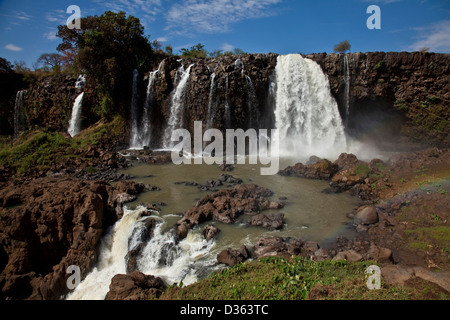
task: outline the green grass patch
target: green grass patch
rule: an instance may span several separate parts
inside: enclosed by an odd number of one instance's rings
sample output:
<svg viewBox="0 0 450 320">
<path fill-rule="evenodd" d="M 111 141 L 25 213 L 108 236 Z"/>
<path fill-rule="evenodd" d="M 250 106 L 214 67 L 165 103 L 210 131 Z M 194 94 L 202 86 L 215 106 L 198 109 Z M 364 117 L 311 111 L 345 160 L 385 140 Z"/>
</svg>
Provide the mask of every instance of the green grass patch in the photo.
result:
<svg viewBox="0 0 450 320">
<path fill-rule="evenodd" d="M 360 164 L 356 169 L 354 173 L 359 176 L 363 178 L 367 178 L 369 176 L 370 170 L 369 166 L 366 164 Z"/>
<path fill-rule="evenodd" d="M 435 247 L 447 253 L 450 249 L 450 227 L 444 226 L 437 226 L 435 227 L 423 227 L 405 231 L 406 235 L 414 240 L 410 241 L 409 244 L 412 247 L 417 249 L 426 250 L 430 245 Z"/>
<path fill-rule="evenodd" d="M 369 290 L 366 284 L 368 275 L 365 274 L 367 267 L 375 263 L 369 262 L 362 262 L 354 263 L 343 261 L 313 261 L 299 257 L 293 257 L 289 260 L 271 257 L 241 264 L 218 273 L 187 287 L 183 287 L 176 284 L 165 291 L 160 299 L 181 300 L 303 300 L 312 298 L 317 299 L 405 299 L 409 297 L 407 290 L 403 288 L 385 285 L 382 281 L 382 290 Z M 322 295 L 321 290 L 327 293 Z"/>
<path fill-rule="evenodd" d="M 119 136 L 122 131 L 123 126 L 123 122 L 120 117 L 116 117 L 113 121 L 107 124 L 99 124 L 85 130 L 74 138 L 69 137 L 57 132 L 40 131 L 36 131 L 21 135 L 14 143 L 9 139 L 3 137 L 0 141 L 0 165 L 7 165 L 13 169 L 16 177 L 27 174 L 33 171 L 48 170 L 53 164 L 70 158 L 73 159 L 79 157 L 89 146 L 96 145 L 102 140 Z M 96 168 L 90 168 L 91 172 Z"/>
</svg>

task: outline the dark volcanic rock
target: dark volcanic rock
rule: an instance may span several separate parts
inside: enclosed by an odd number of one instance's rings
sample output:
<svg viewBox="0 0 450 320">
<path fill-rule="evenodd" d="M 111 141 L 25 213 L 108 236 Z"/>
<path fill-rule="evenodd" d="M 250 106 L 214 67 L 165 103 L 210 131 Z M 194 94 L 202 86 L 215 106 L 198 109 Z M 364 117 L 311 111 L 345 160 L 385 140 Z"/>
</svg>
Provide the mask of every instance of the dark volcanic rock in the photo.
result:
<svg viewBox="0 0 450 320">
<path fill-rule="evenodd" d="M 316 179 L 329 180 L 338 170 L 338 166 L 332 163 L 328 160 L 324 159 L 318 161 L 313 164 L 308 165 L 304 165 L 300 163 L 296 164 L 295 166 L 289 167 L 279 172 L 280 175 L 285 176 L 292 176 L 308 178 L 312 179 Z"/>
<path fill-rule="evenodd" d="M 241 246 L 240 250 L 234 250 L 230 248 L 227 249 L 222 251 L 217 257 L 217 261 L 220 263 L 225 264 L 230 267 L 232 267 L 237 264 L 241 263 L 250 257 L 250 253 L 245 245 Z"/>
<path fill-rule="evenodd" d="M 284 214 L 280 213 L 278 214 L 272 214 L 266 215 L 262 214 L 256 215 L 251 217 L 249 224 L 253 226 L 258 226 L 271 230 L 277 230 L 282 228 L 284 224 Z"/>
<path fill-rule="evenodd" d="M 183 218 L 177 222 L 176 226 L 177 234 L 180 238 L 185 238 L 189 229 L 206 221 L 213 220 L 229 224 L 235 222 L 239 216 L 243 214 L 254 215 L 258 214 L 262 211 L 270 208 L 282 206 L 280 203 L 271 201 L 267 198 L 273 195 L 273 192 L 268 189 L 252 184 L 241 184 L 231 189 L 222 190 L 210 195 L 206 196 L 197 202 L 197 204 L 184 214 Z"/>
<path fill-rule="evenodd" d="M 214 238 L 220 233 L 220 229 L 219 229 L 213 225 L 209 225 L 205 227 L 203 231 L 203 234 L 206 240 L 208 241 Z"/>
<path fill-rule="evenodd" d="M 106 295 L 105 300 L 148 300 L 152 298 L 158 298 L 166 287 L 162 279 L 160 278 L 138 272 L 134 272 L 127 275 L 116 275 L 111 279 L 110 290 Z"/>
<path fill-rule="evenodd" d="M 69 178 L 41 178 L 24 182 L 12 183 L 0 190 L 0 240 L 1 244 L 0 257 L 0 283 L 1 287 L 0 298 L 5 299 L 58 299 L 69 292 L 66 283 L 67 277 L 66 268 L 72 265 L 80 267 L 82 279 L 89 273 L 97 261 L 98 247 L 101 237 L 116 220 L 117 195 L 121 194 L 125 195 L 124 191 L 139 192 L 140 188 L 135 189 L 131 183 L 125 184 L 116 189 L 105 182 L 82 181 Z"/>
</svg>

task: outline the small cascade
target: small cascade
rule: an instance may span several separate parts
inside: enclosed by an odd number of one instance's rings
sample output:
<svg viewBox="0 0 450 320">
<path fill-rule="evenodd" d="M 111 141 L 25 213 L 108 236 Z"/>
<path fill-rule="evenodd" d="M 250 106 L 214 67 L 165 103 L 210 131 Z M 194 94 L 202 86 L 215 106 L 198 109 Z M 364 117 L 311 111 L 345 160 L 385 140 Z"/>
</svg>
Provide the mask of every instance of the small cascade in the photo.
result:
<svg viewBox="0 0 450 320">
<path fill-rule="evenodd" d="M 148 83 L 146 93 L 146 98 L 143 107 L 143 111 L 140 110 L 138 104 L 138 74 L 136 69 L 134 72 L 133 81 L 132 112 L 132 130 L 130 142 L 130 149 L 134 149 L 139 150 L 145 147 L 149 147 L 152 139 L 151 134 L 151 120 L 152 108 L 155 92 L 155 85 L 158 74 L 160 74 L 163 62 L 161 62 L 157 70 L 150 72 L 148 78 Z"/>
<path fill-rule="evenodd" d="M 298 54 L 293 54 L 278 57 L 276 69 L 276 104 L 275 117 L 276 127 L 279 131 L 280 143 L 280 154 L 287 156 L 308 156 L 315 155 L 321 157 L 337 157 L 346 147 L 344 129 L 336 101 L 332 96 L 328 79 L 317 63 Z"/>
<path fill-rule="evenodd" d="M 208 129 L 212 128 L 213 122 L 214 119 L 216 115 L 216 111 L 215 109 L 216 107 L 214 99 L 214 94 L 216 87 L 215 82 L 216 74 L 212 72 L 211 76 L 211 80 L 209 97 L 208 106 L 207 117 L 206 121 L 207 123 L 206 128 Z"/>
<path fill-rule="evenodd" d="M 86 84 L 86 79 L 84 75 L 80 75 L 77 80 L 75 86 L 75 90 L 76 88 L 77 92 L 81 92 L 83 91 Z"/>
<path fill-rule="evenodd" d="M 68 131 L 69 135 L 72 137 L 76 136 L 81 130 L 81 120 L 82 102 L 84 94 L 84 92 L 80 93 L 75 100 L 72 111 L 71 119 L 70 119 Z"/>
<path fill-rule="evenodd" d="M 23 128 L 24 118 L 24 94 L 27 90 L 21 90 L 17 92 L 16 97 L 14 109 L 14 138 L 16 138 L 19 136 L 19 132 L 24 129 Z"/>
<path fill-rule="evenodd" d="M 130 149 L 138 149 L 141 145 L 140 141 L 139 128 L 139 123 L 138 100 L 138 77 L 139 75 L 138 70 L 135 69 L 133 72 L 132 96 L 131 106 L 132 116 L 132 125 L 131 134 Z"/>
<path fill-rule="evenodd" d="M 228 129 L 232 129 L 231 113 L 230 106 L 228 101 L 229 87 L 229 78 L 227 73 L 225 83 L 226 90 L 225 91 L 225 128 Z"/>
<path fill-rule="evenodd" d="M 194 283 L 198 278 L 197 273 L 213 266 L 216 262 L 215 255 L 211 255 L 210 251 L 214 247 L 215 241 L 206 241 L 202 235 L 190 232 L 187 238 L 178 243 L 174 229 L 167 230 L 167 224 L 164 219 L 156 215 L 144 218 L 141 214 L 148 210 L 143 207 L 139 207 L 134 210 L 125 209 L 124 216 L 118 221 L 107 235 L 102 240 L 100 247 L 100 256 L 96 266 L 67 298 L 69 300 L 99 300 L 104 299 L 109 289 L 112 277 L 117 274 L 127 274 L 127 254 L 138 246 L 144 244 L 142 251 L 136 259 L 138 270 L 146 274 L 161 277 L 168 285 L 182 281 L 187 285 Z M 146 241 L 143 235 L 147 231 L 144 226 L 146 219 L 152 219 L 156 222 L 150 239 Z"/>
<path fill-rule="evenodd" d="M 195 65 L 191 64 L 186 70 L 183 65 L 179 68 L 177 72 L 179 79 L 180 79 L 172 96 L 171 103 L 170 117 L 165 131 L 163 144 L 165 149 L 171 149 L 174 145 L 171 139 L 172 134 L 174 130 L 179 128 L 183 123 L 184 110 L 186 105 L 186 92 L 189 87 L 189 83 L 191 68 Z"/>
<path fill-rule="evenodd" d="M 345 113 L 346 111 L 345 118 L 345 125 L 347 128 L 350 114 L 350 76 L 348 59 L 347 55 L 344 55 L 344 65 L 345 73 L 344 77 L 345 89 Z"/>
<path fill-rule="evenodd" d="M 257 127 L 259 123 L 259 113 L 258 102 L 254 85 L 251 79 L 245 72 L 245 68 L 244 64 L 241 59 L 237 59 L 234 63 L 234 69 L 241 69 L 241 74 L 245 77 L 246 81 L 247 94 L 248 118 L 248 128 L 258 129 Z"/>
</svg>

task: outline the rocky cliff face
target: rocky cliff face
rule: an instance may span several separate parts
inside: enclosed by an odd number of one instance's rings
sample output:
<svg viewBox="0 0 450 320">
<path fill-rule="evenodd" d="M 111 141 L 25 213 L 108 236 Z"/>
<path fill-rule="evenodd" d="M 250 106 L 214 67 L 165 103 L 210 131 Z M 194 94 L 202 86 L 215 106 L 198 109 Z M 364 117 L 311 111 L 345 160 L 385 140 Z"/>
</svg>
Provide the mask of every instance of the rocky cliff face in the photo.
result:
<svg viewBox="0 0 450 320">
<path fill-rule="evenodd" d="M 332 93 L 338 103 L 340 112 L 348 134 L 359 140 L 371 140 L 387 148 L 394 143 L 418 143 L 443 147 L 450 145 L 449 102 L 450 58 L 448 54 L 392 52 L 375 52 L 371 53 L 333 54 L 313 54 L 305 56 L 316 61 L 328 76 Z M 170 57 L 164 60 L 156 77 L 150 95 L 148 95 L 148 73 L 139 73 L 136 100 L 140 110 L 138 114 L 142 117 L 146 101 L 149 107 L 152 140 L 151 147 L 161 147 L 165 129 L 170 119 L 173 94 L 180 80 L 180 65 L 184 65 L 185 69 L 192 64 L 188 88 L 183 96 L 183 112 L 178 122 L 181 127 L 193 130 L 193 121 L 203 121 L 205 127 L 211 127 L 223 130 L 227 128 L 264 128 L 269 129 L 274 127 L 274 83 L 277 54 L 255 54 L 249 55 L 199 59 L 186 59 L 181 61 L 176 57 Z M 60 75 L 41 80 L 26 92 L 25 101 L 28 127 L 43 126 L 56 130 L 65 131 L 76 94 L 74 86 L 76 78 Z M 83 102 L 83 117 L 86 127 L 99 119 L 94 110 L 99 104 L 95 84 L 88 84 Z M 131 119 L 131 98 L 128 107 L 121 111 L 124 119 Z M 132 91 L 132 82 L 130 78 L 130 87 L 123 90 Z"/>
<path fill-rule="evenodd" d="M 450 100 L 450 55 L 446 54 L 425 53 L 417 52 L 412 53 L 402 52 L 373 52 L 375 53 L 329 54 L 316 54 L 306 56 L 317 62 L 328 76 L 332 92 L 338 103 L 342 117 L 346 125 L 347 132 L 352 136 L 359 138 L 372 135 L 374 139 L 383 140 L 387 143 L 394 141 L 418 143 L 430 145 L 445 146 L 450 146 L 450 112 L 448 108 Z M 347 106 L 350 110 L 346 115 Z M 348 76 L 348 84 L 345 83 Z"/>
</svg>

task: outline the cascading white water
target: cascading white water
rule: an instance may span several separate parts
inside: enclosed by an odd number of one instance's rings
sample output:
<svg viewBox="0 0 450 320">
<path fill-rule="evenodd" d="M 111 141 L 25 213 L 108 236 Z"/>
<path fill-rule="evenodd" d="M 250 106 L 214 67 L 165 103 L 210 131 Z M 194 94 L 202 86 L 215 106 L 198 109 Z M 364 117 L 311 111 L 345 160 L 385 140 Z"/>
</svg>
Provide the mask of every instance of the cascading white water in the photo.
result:
<svg viewBox="0 0 450 320">
<path fill-rule="evenodd" d="M 156 81 L 158 74 L 160 74 L 164 61 L 159 64 L 158 69 L 149 73 L 149 78 L 146 93 L 146 97 L 142 114 L 140 114 L 138 106 L 138 75 L 137 70 L 134 71 L 133 80 L 132 115 L 132 130 L 130 142 L 130 149 L 138 150 L 150 146 L 151 140 L 151 124 L 152 102 L 154 95 Z"/>
<path fill-rule="evenodd" d="M 276 127 L 279 131 L 280 145 L 280 152 L 282 156 L 305 158 L 312 155 L 323 157 L 336 157 L 346 149 L 346 141 L 344 131 L 337 104 L 331 93 L 328 79 L 317 63 L 298 54 L 292 54 L 278 57 L 276 69 L 276 102 L 275 117 Z"/>
<path fill-rule="evenodd" d="M 186 71 L 183 65 L 182 65 L 177 72 L 180 78 L 180 80 L 172 96 L 171 103 L 171 108 L 169 121 L 165 131 L 164 138 L 164 149 L 171 149 L 174 144 L 171 140 L 172 132 L 177 129 L 182 125 L 182 121 L 184 114 L 185 104 L 186 90 L 188 90 L 191 68 L 195 65 L 191 64 Z"/>
<path fill-rule="evenodd" d="M 127 253 L 141 243 L 140 234 L 143 230 L 138 226 L 148 219 L 153 219 L 157 221 L 151 238 L 138 258 L 137 269 L 143 273 L 161 277 L 168 284 L 182 281 L 187 285 L 197 281 L 196 271 L 215 264 L 215 256 L 207 256 L 214 245 L 214 241 L 206 241 L 201 235 L 190 232 L 187 238 L 177 244 L 174 230 L 165 231 L 165 220 L 159 216 L 141 217 L 147 209 L 143 207 L 139 207 L 134 210 L 129 210 L 125 208 L 123 217 L 111 229 L 101 242 L 99 260 L 96 266 L 66 299 L 73 300 L 99 300 L 104 299 L 108 291 L 111 280 L 116 274 L 126 274 Z"/>
<path fill-rule="evenodd" d="M 86 83 L 86 79 L 84 75 L 80 75 L 77 80 L 75 86 L 76 89 L 82 91 L 83 91 Z"/>
<path fill-rule="evenodd" d="M 68 132 L 71 137 L 73 137 L 79 133 L 81 129 L 80 130 L 81 122 L 82 101 L 83 100 L 84 92 L 80 93 L 75 100 L 73 107 L 72 112 L 71 118 L 69 124 Z"/>
<path fill-rule="evenodd" d="M 244 75 L 246 81 L 247 95 L 248 119 L 248 127 L 253 129 L 257 129 L 259 118 L 258 102 L 254 85 L 251 79 L 245 72 L 245 65 L 241 59 L 237 59 L 234 63 L 234 69 L 241 69 L 241 74 Z"/>
<path fill-rule="evenodd" d="M 213 128 L 212 127 L 213 118 L 215 115 L 215 106 L 214 99 L 215 81 L 216 75 L 217 74 L 213 73 L 211 75 L 211 80 L 209 98 L 208 104 L 207 119 L 207 129 Z"/>
<path fill-rule="evenodd" d="M 225 86 L 226 87 L 225 94 L 225 128 L 228 129 L 232 129 L 231 114 L 230 106 L 228 101 L 229 87 L 229 78 L 227 73 L 226 77 L 226 81 Z"/>
<path fill-rule="evenodd" d="M 348 59 L 347 55 L 344 55 L 344 63 L 345 73 L 344 77 L 345 89 L 345 109 L 346 111 L 345 124 L 347 127 L 350 113 L 350 76 Z"/>
<path fill-rule="evenodd" d="M 130 149 L 138 149 L 142 147 L 141 145 L 139 132 L 138 105 L 138 77 L 139 75 L 138 70 L 135 69 L 133 73 L 132 96 L 131 106 L 132 116 L 132 127 L 131 134 Z"/>
<path fill-rule="evenodd" d="M 16 97 L 14 109 L 14 138 L 17 138 L 19 134 L 19 131 L 22 130 L 24 113 L 24 96 L 25 90 L 21 90 L 17 92 Z"/>
</svg>

